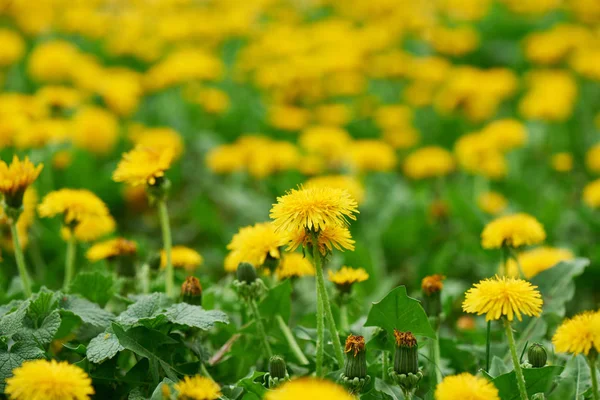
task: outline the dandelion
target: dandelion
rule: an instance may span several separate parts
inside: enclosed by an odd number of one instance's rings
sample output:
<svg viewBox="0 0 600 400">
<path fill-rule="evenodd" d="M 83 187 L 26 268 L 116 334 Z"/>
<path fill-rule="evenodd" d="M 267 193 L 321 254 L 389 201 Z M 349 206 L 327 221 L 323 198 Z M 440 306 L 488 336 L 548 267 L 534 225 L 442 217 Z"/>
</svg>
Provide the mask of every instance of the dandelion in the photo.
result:
<svg viewBox="0 0 600 400">
<path fill-rule="evenodd" d="M 468 373 L 460 374 L 446 377 L 437 387 L 435 391 L 435 400 L 500 400 L 498 389 L 494 385 L 486 379 L 481 377 L 477 377 Z"/>
<path fill-rule="evenodd" d="M 203 260 L 202 256 L 196 251 L 187 247 L 183 246 L 174 246 L 172 249 L 172 263 L 174 267 L 182 268 L 189 272 L 193 271 L 202 264 Z M 165 269 L 167 266 L 167 262 L 166 251 L 162 249 L 161 254 L 161 263 L 160 265 L 161 269 Z"/>
<path fill-rule="evenodd" d="M 279 280 L 290 278 L 308 276 L 315 276 L 315 268 L 309 260 L 300 253 L 284 253 L 281 261 L 275 272 L 276 275 Z"/>
<path fill-rule="evenodd" d="M 178 394 L 177 400 L 215 400 L 221 397 L 220 386 L 211 379 L 197 375 L 192 377 L 186 376 L 183 380 L 178 382 L 174 387 Z"/>
<path fill-rule="evenodd" d="M 508 200 L 501 194 L 497 192 L 491 191 L 486 192 L 478 196 L 477 200 L 477 204 L 480 209 L 484 212 L 491 215 L 497 215 L 503 212 L 507 208 L 508 204 Z"/>
<path fill-rule="evenodd" d="M 310 245 L 314 245 L 318 250 L 320 254 L 324 256 L 332 252 L 334 248 L 341 251 L 347 250 L 354 251 L 355 247 L 355 241 L 352 239 L 350 231 L 345 226 L 329 226 L 319 232 L 316 243 L 311 233 L 304 230 L 299 230 L 286 236 L 289 241 L 288 246 L 288 250 L 293 251 L 297 249 L 300 245 L 305 248 Z"/>
<path fill-rule="evenodd" d="M 137 246 L 136 243 L 123 238 L 118 238 L 112 239 L 93 245 L 86 253 L 86 258 L 91 261 L 96 262 L 102 260 L 110 260 L 122 256 L 128 256 L 136 254 L 137 250 Z"/>
<path fill-rule="evenodd" d="M 497 218 L 486 225 L 481 235 L 482 241 L 482 246 L 486 249 L 499 248 L 506 246 L 516 248 L 521 246 L 537 244 L 545 240 L 546 234 L 542 225 L 533 217 L 524 213 L 511 215 Z"/>
<path fill-rule="evenodd" d="M 309 399 L 347 400 L 352 400 L 355 398 L 342 387 L 330 381 L 312 378 L 297 379 L 285 384 L 274 390 L 267 393 L 264 400 L 286 400 Z"/>
<path fill-rule="evenodd" d="M 589 207 L 595 209 L 600 207 L 600 179 L 595 180 L 589 183 L 584 187 L 583 196 L 583 202 Z"/>
<path fill-rule="evenodd" d="M 359 204 L 364 201 L 365 194 L 365 190 L 361 182 L 353 176 L 345 175 L 331 175 L 327 176 L 321 176 L 310 179 L 304 183 L 304 187 L 310 188 L 311 187 L 328 187 L 342 189 L 346 190 L 357 202 Z"/>
<path fill-rule="evenodd" d="M 329 276 L 329 280 L 335 284 L 341 292 L 346 293 L 350 292 L 351 289 L 354 284 L 366 281 L 369 277 L 368 273 L 362 268 L 355 269 L 347 266 L 344 266 L 339 270 L 333 273 L 330 269 L 328 272 Z"/>
<path fill-rule="evenodd" d="M 422 179 L 445 176 L 454 171 L 455 167 L 455 162 L 451 153 L 443 148 L 433 146 L 431 147 L 426 147 L 416 150 L 407 157 L 404 162 L 403 170 L 406 176 L 413 179 Z"/>
<path fill-rule="evenodd" d="M 66 362 L 58 362 L 54 360 L 49 361 L 45 360 L 37 360 L 33 361 L 26 361 L 19 367 L 13 370 L 13 376 L 7 379 L 5 393 L 13 400 L 85 400 L 90 399 L 94 392 L 91 379 L 81 368 Z"/>
<path fill-rule="evenodd" d="M 141 127 L 141 129 L 135 130 L 129 134 L 129 137 L 135 145 L 137 147 L 153 149 L 156 151 L 161 151 L 166 148 L 172 149 L 173 155 L 173 159 L 179 159 L 184 149 L 184 143 L 181 135 L 171 128 L 149 128 Z"/>
<path fill-rule="evenodd" d="M 519 268 L 523 273 L 526 279 L 530 279 L 540 273 L 556 265 L 560 262 L 570 260 L 574 258 L 574 254 L 570 250 L 550 247 L 541 247 L 523 252 L 517 255 L 516 260 L 510 259 L 506 262 L 505 268 L 507 276 L 516 277 L 520 275 Z"/>
<path fill-rule="evenodd" d="M 552 156 L 551 161 L 551 165 L 554 170 L 558 172 L 568 172 L 572 171 L 574 162 L 572 154 L 567 152 L 560 152 L 562 153 L 557 153 Z"/>
<path fill-rule="evenodd" d="M 280 248 L 287 243 L 285 238 L 282 234 L 275 231 L 275 226 L 269 222 L 265 222 L 242 228 L 235 234 L 227 247 L 233 254 L 231 257 L 235 258 L 236 265 L 229 268 L 234 270 L 240 262 L 247 262 L 258 267 L 264 266 L 276 268 L 281 257 Z"/>
</svg>

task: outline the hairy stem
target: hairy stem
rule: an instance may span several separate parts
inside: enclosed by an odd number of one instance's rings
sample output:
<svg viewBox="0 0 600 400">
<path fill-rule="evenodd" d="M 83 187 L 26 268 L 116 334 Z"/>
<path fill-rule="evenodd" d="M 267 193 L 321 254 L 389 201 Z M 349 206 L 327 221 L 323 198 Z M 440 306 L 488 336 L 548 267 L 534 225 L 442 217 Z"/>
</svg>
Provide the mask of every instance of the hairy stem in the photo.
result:
<svg viewBox="0 0 600 400">
<path fill-rule="evenodd" d="M 67 247 L 65 267 L 65 272 L 63 288 L 64 291 L 68 291 L 71 282 L 74 276 L 75 270 L 76 248 L 76 241 L 75 234 L 73 230 L 71 230 L 69 238 L 67 242 Z"/>
<path fill-rule="evenodd" d="M 27 298 L 31 296 L 32 293 L 30 279 L 27 271 L 22 249 L 16 226 L 16 221 L 12 220 L 10 224 L 15 256 L 23 288 L 23 292 Z"/>
<path fill-rule="evenodd" d="M 387 351 L 382 351 L 381 355 L 382 359 L 382 379 L 385 383 L 387 381 L 389 365 L 388 364 L 388 355 Z"/>
<path fill-rule="evenodd" d="M 273 355 L 267 336 L 258 307 L 255 300 L 253 298 L 250 302 L 250 306 L 254 315 L 256 325 L 264 347 L 269 359 Z"/>
<path fill-rule="evenodd" d="M 593 399 L 595 400 L 599 400 L 600 398 L 598 392 L 598 382 L 596 372 L 596 357 L 588 357 L 588 361 L 590 369 L 592 384 Z"/>
<path fill-rule="evenodd" d="M 440 368 L 440 363 L 441 355 L 440 357 L 439 334 L 439 319 L 439 317 L 432 318 L 432 326 L 434 326 L 436 331 L 436 339 L 432 339 L 430 342 L 430 358 L 434 372 L 433 372 L 431 377 L 435 379 L 433 387 L 438 386 L 436 385 L 442 381 L 442 376 Z"/>
<path fill-rule="evenodd" d="M 489 372 L 490 368 L 491 356 L 491 321 L 487 321 L 486 338 L 486 372 Z"/>
<path fill-rule="evenodd" d="M 316 280 L 317 302 L 317 328 L 316 351 L 316 373 L 317 377 L 322 377 L 323 375 L 324 342 L 324 311 L 322 287 L 319 283 L 318 277 Z M 313 261 L 318 274 L 320 270 L 322 275 L 321 259 L 318 248 L 318 246 L 313 246 Z"/>
<path fill-rule="evenodd" d="M 172 239 L 168 211 L 165 199 L 158 202 L 158 209 L 163 241 L 163 246 L 166 258 L 165 279 L 165 291 L 168 296 L 174 296 L 174 272 L 172 262 Z"/>
<path fill-rule="evenodd" d="M 341 330 L 343 334 L 345 334 L 349 333 L 348 309 L 347 304 L 343 303 L 340 306 L 340 330 Z"/>
<path fill-rule="evenodd" d="M 505 318 L 504 323 L 507 337 L 516 376 L 517 380 L 517 384 L 519 389 L 521 400 L 529 400 L 527 395 L 526 386 L 522 370 L 519 361 L 512 329 L 510 321 Z"/>
<path fill-rule="evenodd" d="M 276 317 L 279 326 L 287 341 L 290 348 L 301 365 L 308 365 L 309 361 L 308 360 L 300 348 L 290 329 L 279 313 Z"/>
</svg>

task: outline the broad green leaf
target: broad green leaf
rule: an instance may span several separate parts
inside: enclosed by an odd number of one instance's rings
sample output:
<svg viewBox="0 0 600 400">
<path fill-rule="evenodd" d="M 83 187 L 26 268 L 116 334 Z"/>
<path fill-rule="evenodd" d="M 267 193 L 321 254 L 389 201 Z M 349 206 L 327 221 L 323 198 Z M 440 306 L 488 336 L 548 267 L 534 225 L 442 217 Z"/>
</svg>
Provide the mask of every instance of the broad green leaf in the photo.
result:
<svg viewBox="0 0 600 400">
<path fill-rule="evenodd" d="M 114 282 L 112 274 L 100 271 L 82 271 L 84 272 L 79 272 L 71 284 L 69 292 L 79 294 L 94 303 L 98 304 L 103 308 L 115 293 Z"/>
<path fill-rule="evenodd" d="M 185 303 L 179 303 L 173 305 L 166 310 L 164 314 L 170 322 L 181 325 L 198 328 L 203 330 L 207 330 L 213 327 L 217 322 L 228 324 L 229 322 L 227 315 L 221 311 L 215 310 L 205 310 L 201 307 L 192 305 Z"/>
<path fill-rule="evenodd" d="M 259 307 L 262 316 L 266 318 L 273 317 L 280 314 L 284 321 L 289 321 L 291 310 L 291 297 L 292 289 L 291 282 L 289 279 L 270 289 L 267 296 L 261 303 Z"/>
<path fill-rule="evenodd" d="M 405 398 L 401 391 L 399 387 L 391 385 L 379 378 L 375 379 L 374 389 L 386 395 L 390 398 L 394 400 L 401 400 Z"/>
<path fill-rule="evenodd" d="M 381 301 L 373 304 L 367 318 L 364 326 L 378 326 L 384 328 L 389 335 L 395 329 L 402 331 L 409 331 L 418 336 L 423 336 L 435 339 L 436 335 L 430 324 L 426 314 L 419 301 L 408 296 L 406 290 L 406 286 L 399 286 L 386 295 Z"/>
<path fill-rule="evenodd" d="M 548 366 L 541 368 L 527 368 L 523 369 L 523 373 L 525 380 L 528 396 L 538 393 L 546 393 L 552 385 L 555 379 L 562 372 L 562 367 L 556 366 Z M 499 391 L 500 398 L 503 400 L 516 400 L 520 399 L 519 391 L 514 370 L 509 373 L 504 374 L 497 377 L 492 381 Z"/>
<path fill-rule="evenodd" d="M 89 361 L 97 364 L 113 357 L 120 351 L 124 350 L 115 334 L 113 333 L 111 327 L 105 332 L 100 334 L 96 337 L 92 339 L 87 347 L 86 354 Z"/>
<path fill-rule="evenodd" d="M 40 322 L 44 319 L 56 308 L 57 302 L 57 294 L 51 291 L 44 287 L 42 287 L 38 293 L 34 294 L 30 305 L 28 309 L 28 316 L 35 321 Z"/>
<path fill-rule="evenodd" d="M 63 347 L 72 351 L 80 355 L 85 357 L 86 355 L 87 348 L 84 344 L 80 344 L 76 346 L 69 343 L 63 343 Z"/>
<path fill-rule="evenodd" d="M 41 348 L 45 348 L 54 338 L 61 324 L 61 318 L 58 310 L 55 310 L 42 320 L 41 324 L 36 320 L 27 317 L 23 323 L 22 328 L 17 333 L 14 338 L 17 342 L 29 342 Z"/>
<path fill-rule="evenodd" d="M 149 323 L 149 325 L 156 326 L 165 319 L 161 314 L 164 309 L 172 303 L 163 293 L 154 293 L 152 294 L 138 297 L 135 303 L 131 305 L 118 317 L 117 321 L 124 325 L 133 326 L 139 323 Z"/>
<path fill-rule="evenodd" d="M 162 400 L 164 399 L 162 389 L 164 385 L 168 385 L 171 390 L 172 393 L 173 391 L 173 385 L 176 382 L 168 378 L 164 378 L 162 382 L 158 385 L 152 394 L 150 398 L 150 400 Z"/>
<path fill-rule="evenodd" d="M 256 395 L 258 399 L 262 399 L 267 392 L 267 390 L 262 383 L 265 373 L 258 372 L 254 372 L 246 377 L 240 380 L 237 384 L 237 386 L 243 388 L 246 393 L 250 393 Z M 259 380 L 257 383 L 257 379 Z"/>
<path fill-rule="evenodd" d="M 14 311 L 19 308 L 19 306 L 25 301 L 21 300 L 12 300 L 12 301 L 6 304 L 2 305 L 0 305 L 0 317 L 2 317 L 10 312 Z"/>
<path fill-rule="evenodd" d="M 23 325 L 27 313 L 27 309 L 29 305 L 29 301 L 20 304 L 18 308 L 14 311 L 3 316 L 0 320 L 0 336 L 9 338 L 19 331 Z"/>
<path fill-rule="evenodd" d="M 506 365 L 502 359 L 494 355 L 491 362 L 491 366 L 489 371 L 489 375 L 494 378 L 499 376 L 503 374 L 509 373 L 511 369 Z"/>
<path fill-rule="evenodd" d="M 558 378 L 558 385 L 556 390 L 551 393 L 550 399 L 563 400 L 571 397 L 574 400 L 583 400 L 586 398 L 583 394 L 591 388 L 591 375 L 588 363 L 583 355 L 579 355 L 569 359 L 563 371 Z"/>
<path fill-rule="evenodd" d="M 79 317 L 84 323 L 92 325 L 96 327 L 107 327 L 114 318 L 113 314 L 101 308 L 96 304 L 78 295 L 64 295 L 60 300 L 60 307 L 62 311 Z"/>
<path fill-rule="evenodd" d="M 0 393 L 3 393 L 6 385 L 6 379 L 12 376 L 12 371 L 20 366 L 25 361 L 42 358 L 44 356 L 44 352 L 39 348 L 31 344 L 21 343 L 15 343 L 9 350 L 0 349 Z"/>
</svg>

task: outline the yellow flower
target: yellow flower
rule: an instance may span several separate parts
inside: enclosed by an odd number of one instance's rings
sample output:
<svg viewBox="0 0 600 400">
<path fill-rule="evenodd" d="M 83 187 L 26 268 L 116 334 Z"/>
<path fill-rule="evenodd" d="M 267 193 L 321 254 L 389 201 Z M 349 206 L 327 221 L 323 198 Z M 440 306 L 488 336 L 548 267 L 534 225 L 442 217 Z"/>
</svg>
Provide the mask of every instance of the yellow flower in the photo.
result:
<svg viewBox="0 0 600 400">
<path fill-rule="evenodd" d="M 523 273 L 527 279 L 530 279 L 541 272 L 550 268 L 562 261 L 570 260 L 574 258 L 574 254 L 570 251 L 566 249 L 547 247 L 540 247 L 520 253 L 517 257 L 518 261 Z M 506 269 L 507 276 L 518 277 L 520 272 L 519 271 L 517 263 L 512 259 L 507 262 Z"/>
<path fill-rule="evenodd" d="M 383 132 L 383 140 L 395 149 L 407 149 L 412 147 L 419 143 L 420 135 L 418 131 L 412 127 L 408 126 L 400 129 L 387 130 Z"/>
<path fill-rule="evenodd" d="M 183 246 L 174 246 L 171 252 L 172 264 L 174 267 L 178 267 L 183 268 L 188 271 L 193 271 L 203 263 L 203 259 L 201 255 L 196 251 L 187 247 Z M 163 249 L 161 252 L 161 267 L 162 269 L 166 268 L 167 262 L 166 258 L 166 254 Z"/>
<path fill-rule="evenodd" d="M 512 119 L 500 119 L 492 122 L 483 128 L 481 132 L 485 140 L 489 142 L 493 146 L 500 151 L 504 152 L 513 149 L 521 147 L 526 143 L 527 137 L 527 133 L 524 125 L 519 121 Z"/>
<path fill-rule="evenodd" d="M 304 183 L 304 187 L 329 187 L 343 189 L 347 190 L 350 194 L 360 205 L 364 200 L 365 194 L 365 190 L 361 182 L 353 176 L 345 175 L 332 175 L 328 176 L 323 176 L 312 178 Z"/>
<path fill-rule="evenodd" d="M 319 231 L 317 245 L 321 254 L 325 255 L 333 251 L 334 248 L 342 251 L 347 250 L 354 251 L 354 247 L 355 241 L 352 239 L 350 231 L 345 226 L 333 225 L 328 225 Z M 306 247 L 309 243 L 314 245 L 311 233 L 304 229 L 299 229 L 295 232 L 288 233 L 286 236 L 289 242 L 288 245 L 288 250 L 293 251 L 295 250 L 300 246 Z"/>
<path fill-rule="evenodd" d="M 468 373 L 464 373 L 445 377 L 441 383 L 437 387 L 435 391 L 435 400 L 500 400 L 498 389 L 489 381 L 482 377 L 477 377 Z"/>
<path fill-rule="evenodd" d="M 533 217 L 524 213 L 521 213 L 512 215 L 500 217 L 492 221 L 486 225 L 481 235 L 483 248 L 487 249 L 498 248 L 506 245 L 515 248 L 525 245 L 532 245 L 540 243 L 545 240 L 546 234 L 542 225 Z"/>
<path fill-rule="evenodd" d="M 341 291 L 345 292 L 349 291 L 353 284 L 362 282 L 367 280 L 369 277 L 368 273 L 362 268 L 357 269 L 345 266 L 342 267 L 342 268 L 334 272 L 328 269 L 328 274 L 329 280 L 335 284 Z"/>
<path fill-rule="evenodd" d="M 351 119 L 351 112 L 348 106 L 344 104 L 337 104 L 333 103 L 331 104 L 325 104 L 318 106 L 314 111 L 316 123 L 317 122 L 322 125 L 327 126 L 341 127 L 347 124 Z"/>
<path fill-rule="evenodd" d="M 434 274 L 426 277 L 422 279 L 421 286 L 422 292 L 428 296 L 432 295 L 431 294 L 440 292 L 443 288 L 443 281 L 445 278 L 445 276 L 438 274 Z"/>
<path fill-rule="evenodd" d="M 275 128 L 287 131 L 297 131 L 303 129 L 308 124 L 310 117 L 310 113 L 308 110 L 298 107 L 287 105 L 276 105 L 269 108 L 268 116 L 268 120 L 271 126 L 275 127 Z"/>
<path fill-rule="evenodd" d="M 98 216 L 89 216 L 78 222 L 74 229 L 73 229 L 76 239 L 82 242 L 89 242 L 94 241 L 115 231 L 116 227 L 116 223 L 112 216 L 108 215 L 102 215 Z M 71 239 L 71 230 L 64 226 L 61 231 L 61 235 L 65 241 Z"/>
<path fill-rule="evenodd" d="M 500 193 L 492 191 L 488 191 L 483 193 L 478 196 L 477 200 L 477 204 L 480 209 L 484 212 L 491 215 L 497 215 L 503 212 L 507 208 L 508 204 L 508 200 Z"/>
<path fill-rule="evenodd" d="M 34 48 L 29 56 L 28 65 L 28 69 L 29 73 L 35 80 L 57 82 L 68 80 L 71 76 L 71 74 L 75 67 L 75 61 L 79 56 L 79 52 L 77 48 L 69 42 L 60 40 L 46 42 L 39 44 Z"/>
<path fill-rule="evenodd" d="M 375 113 L 374 118 L 376 125 L 382 130 L 396 130 L 405 128 L 411 126 L 414 114 L 414 111 L 410 108 L 404 105 L 383 105 L 378 108 Z"/>
<path fill-rule="evenodd" d="M 348 161 L 351 167 L 356 170 L 361 172 L 368 171 L 389 171 L 393 170 L 397 162 L 396 154 L 392 146 L 383 141 L 364 139 L 352 142 L 347 150 L 348 154 Z"/>
<path fill-rule="evenodd" d="M 558 172 L 568 172 L 572 171 L 573 167 L 573 157 L 571 153 L 565 152 L 560 152 L 562 153 L 557 153 L 552 156 L 551 163 L 553 169 Z"/>
<path fill-rule="evenodd" d="M 43 108 L 51 112 L 55 109 L 65 110 L 66 109 L 72 109 L 79 105 L 82 99 L 81 93 L 76 89 L 65 86 L 57 86 L 49 85 L 41 88 L 36 92 L 35 99 Z"/>
<path fill-rule="evenodd" d="M 173 151 L 173 155 L 174 159 L 178 159 L 184 151 L 184 143 L 181 135 L 174 130 L 166 127 L 154 128 L 147 128 L 143 127 L 140 129 L 129 134 L 129 137 L 136 146 L 144 147 L 153 149 L 157 151 L 167 148 L 171 148 Z"/>
<path fill-rule="evenodd" d="M 147 185 L 155 185 L 157 178 L 162 178 L 171 165 L 174 155 L 172 148 L 155 149 L 139 146 L 124 154 L 116 169 L 113 174 L 113 180 L 117 182 L 125 182 L 132 186 Z"/>
<path fill-rule="evenodd" d="M 21 206 L 26 189 L 37 179 L 43 168 L 43 163 L 36 166 L 26 157 L 22 162 L 15 154 L 10 165 L 0 160 L 0 191 L 4 196 L 4 200 L 8 206 L 18 208 Z"/>
<path fill-rule="evenodd" d="M 556 331 L 552 339 L 556 351 L 560 353 L 584 354 L 588 355 L 593 346 L 598 351 L 600 351 L 600 311 L 593 312 L 589 311 L 577 315 L 570 319 L 565 319 Z"/>
<path fill-rule="evenodd" d="M 11 65 L 20 59 L 21 59 L 25 51 L 25 43 L 20 35 L 12 30 L 4 29 L 0 29 L 0 67 L 6 67 Z"/>
<path fill-rule="evenodd" d="M 235 144 L 230 145 L 222 145 L 210 150 L 206 157 L 206 164 L 209 169 L 216 174 L 221 174 L 237 172 L 244 170 L 245 166 L 246 166 L 245 159 L 246 150 L 240 146 Z"/>
<path fill-rule="evenodd" d="M 247 262 L 252 264 L 257 267 L 263 266 L 269 259 L 280 260 L 280 247 L 287 243 L 281 233 L 277 233 L 273 224 L 269 222 L 265 222 L 241 228 L 233 237 L 227 248 L 231 251 L 236 253 L 238 262 Z"/>
<path fill-rule="evenodd" d="M 592 208 L 600 208 L 600 179 L 595 180 L 589 183 L 584 187 L 583 196 L 583 200 L 585 204 Z"/>
<path fill-rule="evenodd" d="M 132 255 L 137 252 L 137 247 L 136 243 L 122 238 L 115 238 L 117 239 L 112 239 L 99 243 L 94 244 L 87 252 L 86 255 L 87 259 L 93 262 L 106 259 L 112 259 L 116 257 Z"/>
<path fill-rule="evenodd" d="M 592 172 L 596 174 L 600 173 L 600 143 L 598 143 L 593 146 L 587 151 L 586 156 L 585 163 L 586 161 L 586 166 L 590 172 Z"/>
<path fill-rule="evenodd" d="M 71 138 L 75 146 L 100 155 L 104 155 L 112 151 L 119 137 L 119 128 L 117 118 L 111 113 L 102 108 L 95 106 L 85 106 L 77 111 L 72 120 L 72 129 Z"/>
<path fill-rule="evenodd" d="M 342 387 L 330 381 L 313 378 L 300 378 L 287 383 L 266 394 L 265 400 L 288 400 L 311 399 L 344 400 L 354 400 L 354 397 L 350 394 Z"/>
<path fill-rule="evenodd" d="M 315 275 L 315 270 L 313 264 L 306 258 L 302 254 L 293 252 L 295 253 L 284 253 L 281 261 L 275 272 L 278 279 L 281 280 L 294 277 L 313 276 Z"/>
<path fill-rule="evenodd" d="M 230 101 L 227 93 L 222 90 L 215 88 L 206 88 L 199 90 L 194 99 L 194 101 L 201 105 L 202 107 L 207 113 L 220 115 L 227 111 L 230 105 Z"/>
<path fill-rule="evenodd" d="M 475 50 L 479 44 L 479 36 L 477 31 L 473 28 L 469 26 L 460 26 L 455 28 L 451 28 L 440 26 L 438 26 L 433 28 L 431 35 L 431 41 L 434 48 L 438 53 L 451 56 L 461 56 L 469 53 Z"/>
<path fill-rule="evenodd" d="M 69 127 L 67 119 L 58 118 L 44 118 L 39 120 L 31 121 L 21 126 L 13 138 L 15 147 L 22 149 L 40 148 L 52 144 L 62 143 L 68 139 Z"/>
<path fill-rule="evenodd" d="M 315 154 L 323 157 L 327 163 L 335 166 L 341 162 L 344 157 L 348 147 L 352 140 L 347 131 L 341 128 L 329 126 L 314 126 L 304 130 L 299 137 L 299 145 L 304 149 L 311 154 Z"/>
<path fill-rule="evenodd" d="M 455 168 L 455 162 L 452 154 L 448 151 L 440 147 L 430 146 L 432 147 L 424 147 L 413 152 L 405 159 L 403 169 L 405 174 L 412 179 L 422 179 L 443 176 L 450 174 Z"/>
<path fill-rule="evenodd" d="M 505 158 L 501 151 L 485 136 L 478 132 L 467 134 L 462 136 L 456 141 L 454 150 L 458 161 L 461 167 L 472 174 L 481 175 L 491 179 L 499 179 L 504 177 L 507 173 L 507 163 Z"/>
<path fill-rule="evenodd" d="M 109 215 L 108 209 L 104 202 L 89 190 L 79 189 L 61 189 L 48 193 L 38 207 L 38 211 L 41 217 L 53 217 L 59 214 L 63 214 L 65 224 L 79 223 L 89 217 L 95 217 Z"/>
<path fill-rule="evenodd" d="M 54 169 L 60 170 L 64 170 L 68 168 L 72 163 L 73 155 L 71 151 L 67 150 L 63 150 L 55 153 L 52 158 L 52 165 Z"/>
<path fill-rule="evenodd" d="M 277 203 L 271 208 L 270 216 L 277 231 L 289 232 L 295 232 L 299 230 L 309 230 L 317 232 L 329 227 L 348 225 L 348 219 L 356 220 L 354 213 L 358 213 L 357 203 L 346 190 L 327 187 L 301 187 L 297 189 L 293 189 L 283 196 L 277 198 Z"/>
<path fill-rule="evenodd" d="M 547 121 L 563 121 L 571 116 L 576 101 L 578 88 L 575 80 L 571 74 L 565 71 L 559 70 L 538 70 L 526 74 L 526 81 L 529 87 L 527 91 L 521 98 L 519 105 L 519 110 L 522 115 L 529 119 L 535 119 Z"/>
<path fill-rule="evenodd" d="M 220 386 L 211 379 L 197 375 L 192 377 L 186 376 L 183 380 L 178 382 L 174 387 L 178 394 L 177 400 L 215 400 L 221 397 Z"/>
<path fill-rule="evenodd" d="M 486 314 L 486 320 L 497 320 L 504 316 L 511 322 L 515 315 L 520 322 L 523 314 L 537 317 L 541 314 L 543 301 L 540 292 L 536 290 L 537 286 L 532 286 L 529 282 L 519 279 L 495 276 L 495 278 L 482 280 L 467 291 L 462 307 L 465 312 L 479 315 Z"/>
<path fill-rule="evenodd" d="M 80 368 L 65 362 L 58 362 L 54 360 L 49 361 L 45 360 L 36 360 L 34 361 L 26 361 L 19 367 L 13 370 L 13 376 L 6 380 L 7 385 L 5 391 L 9 398 L 15 400 L 88 400 L 94 393 L 91 380 L 85 372 Z"/>
<path fill-rule="evenodd" d="M 38 196 L 37 192 L 33 187 L 29 187 L 25 192 L 23 199 L 23 211 L 19 217 L 16 224 L 17 231 L 22 248 L 26 248 L 28 244 L 28 233 L 29 229 L 33 223 L 36 215 L 36 207 L 38 200 Z M 12 239 L 12 234 L 9 228 L 4 231 L 6 236 L 1 239 L 1 244 L 3 248 L 12 251 L 14 250 L 14 243 Z M 8 225 L 9 220 L 3 207 L 0 211 L 0 224 Z"/>
</svg>

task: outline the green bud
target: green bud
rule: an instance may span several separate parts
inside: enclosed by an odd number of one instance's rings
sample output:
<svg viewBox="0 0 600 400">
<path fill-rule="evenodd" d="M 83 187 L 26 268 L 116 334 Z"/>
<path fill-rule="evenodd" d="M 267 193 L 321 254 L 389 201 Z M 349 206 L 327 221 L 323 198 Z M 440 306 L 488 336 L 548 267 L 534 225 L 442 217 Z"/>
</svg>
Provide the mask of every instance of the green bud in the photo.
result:
<svg viewBox="0 0 600 400">
<path fill-rule="evenodd" d="M 182 285 L 181 290 L 181 301 L 188 304 L 200 306 L 202 303 L 202 288 L 199 281 L 196 277 L 192 276 L 188 276 Z"/>
<path fill-rule="evenodd" d="M 417 340 L 411 332 L 401 332 L 395 329 L 394 334 L 396 342 L 396 348 L 394 360 L 394 371 L 398 374 L 402 375 L 412 374 L 416 374 L 419 372 L 418 363 L 418 349 Z"/>
<path fill-rule="evenodd" d="M 367 367 L 366 354 L 365 341 L 363 336 L 355 336 L 350 334 L 346 341 L 345 347 L 346 359 L 344 372 L 344 376 L 350 379 L 359 378 L 365 378 L 367 375 Z"/>
<path fill-rule="evenodd" d="M 258 276 L 256 270 L 252 264 L 245 262 L 241 262 L 238 266 L 236 274 L 238 281 L 247 283 L 251 284 L 258 279 Z"/>
<path fill-rule="evenodd" d="M 443 287 L 443 282 L 444 276 L 436 274 L 434 275 L 428 276 L 423 279 L 421 284 L 423 295 L 423 306 L 426 312 L 429 317 L 436 317 L 440 315 L 442 311 L 441 296 L 441 291 Z"/>
<path fill-rule="evenodd" d="M 533 368 L 540 368 L 545 366 L 547 361 L 547 354 L 546 350 L 543 345 L 537 343 L 533 343 L 529 348 L 527 353 L 529 362 Z"/>
<path fill-rule="evenodd" d="M 286 365 L 285 360 L 281 356 L 275 355 L 270 358 L 269 363 L 269 373 L 271 377 L 281 379 L 285 378 L 287 374 Z"/>
</svg>

